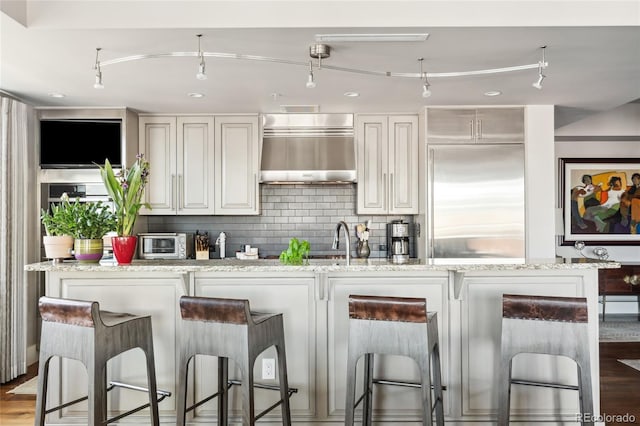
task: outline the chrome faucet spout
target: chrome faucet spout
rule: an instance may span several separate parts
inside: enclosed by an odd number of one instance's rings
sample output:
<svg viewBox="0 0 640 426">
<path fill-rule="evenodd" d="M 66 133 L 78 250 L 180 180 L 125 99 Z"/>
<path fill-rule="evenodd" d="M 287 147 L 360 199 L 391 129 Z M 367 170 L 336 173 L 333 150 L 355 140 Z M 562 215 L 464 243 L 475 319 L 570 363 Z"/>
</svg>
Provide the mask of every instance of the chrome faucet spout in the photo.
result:
<svg viewBox="0 0 640 426">
<path fill-rule="evenodd" d="M 350 265 L 350 251 L 351 253 L 350 244 L 350 235 L 348 226 L 345 221 L 341 221 L 337 223 L 335 230 L 332 248 L 337 250 L 339 249 L 340 237 L 340 227 L 344 228 L 346 242 L 345 246 L 346 254 L 346 265 Z"/>
</svg>

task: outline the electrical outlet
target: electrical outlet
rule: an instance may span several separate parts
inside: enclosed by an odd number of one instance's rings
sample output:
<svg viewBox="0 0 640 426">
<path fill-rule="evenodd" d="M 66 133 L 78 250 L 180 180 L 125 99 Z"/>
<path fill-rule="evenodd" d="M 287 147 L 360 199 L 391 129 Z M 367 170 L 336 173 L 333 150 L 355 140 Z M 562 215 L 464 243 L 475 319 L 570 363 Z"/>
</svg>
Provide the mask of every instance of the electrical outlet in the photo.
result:
<svg viewBox="0 0 640 426">
<path fill-rule="evenodd" d="M 271 358 L 266 358 L 262 359 L 262 379 L 265 380 L 271 379 L 275 379 L 275 359 Z"/>
</svg>

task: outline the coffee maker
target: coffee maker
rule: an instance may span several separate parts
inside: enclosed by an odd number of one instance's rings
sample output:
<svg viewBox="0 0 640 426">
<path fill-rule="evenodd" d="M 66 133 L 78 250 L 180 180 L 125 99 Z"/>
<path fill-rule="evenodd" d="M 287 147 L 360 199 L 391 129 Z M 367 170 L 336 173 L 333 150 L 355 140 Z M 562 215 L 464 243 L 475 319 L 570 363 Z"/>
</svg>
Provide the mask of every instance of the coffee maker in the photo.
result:
<svg viewBox="0 0 640 426">
<path fill-rule="evenodd" d="M 410 224 L 405 223 L 401 220 L 395 220 L 387 225 L 388 253 L 393 263 L 401 264 L 409 262 L 410 254 Z"/>
</svg>

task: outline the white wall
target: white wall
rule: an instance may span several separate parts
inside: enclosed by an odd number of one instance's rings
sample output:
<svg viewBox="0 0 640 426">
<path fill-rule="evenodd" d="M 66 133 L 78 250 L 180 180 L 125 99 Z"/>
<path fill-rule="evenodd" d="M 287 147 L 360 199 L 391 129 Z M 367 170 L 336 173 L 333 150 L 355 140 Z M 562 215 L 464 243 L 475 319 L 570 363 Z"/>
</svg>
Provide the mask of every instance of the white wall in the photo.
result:
<svg viewBox="0 0 640 426">
<path fill-rule="evenodd" d="M 526 255 L 528 259 L 542 259 L 555 257 L 555 192 L 549 188 L 555 188 L 554 173 L 554 105 L 528 105 L 525 109 L 525 124 L 526 134 L 525 157 L 525 208 Z"/>
</svg>

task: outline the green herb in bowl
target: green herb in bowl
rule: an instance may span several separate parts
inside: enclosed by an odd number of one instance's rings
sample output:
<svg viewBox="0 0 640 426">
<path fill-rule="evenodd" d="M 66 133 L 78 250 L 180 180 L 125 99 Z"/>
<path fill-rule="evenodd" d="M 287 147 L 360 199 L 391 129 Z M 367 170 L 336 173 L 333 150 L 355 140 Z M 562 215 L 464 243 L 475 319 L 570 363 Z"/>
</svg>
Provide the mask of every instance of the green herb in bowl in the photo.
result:
<svg viewBox="0 0 640 426">
<path fill-rule="evenodd" d="M 287 250 L 282 251 L 279 257 L 281 263 L 291 265 L 302 265 L 305 260 L 308 264 L 308 258 L 310 251 L 310 243 L 305 240 L 300 241 L 296 238 L 292 238 L 289 243 L 289 246 Z"/>
</svg>

